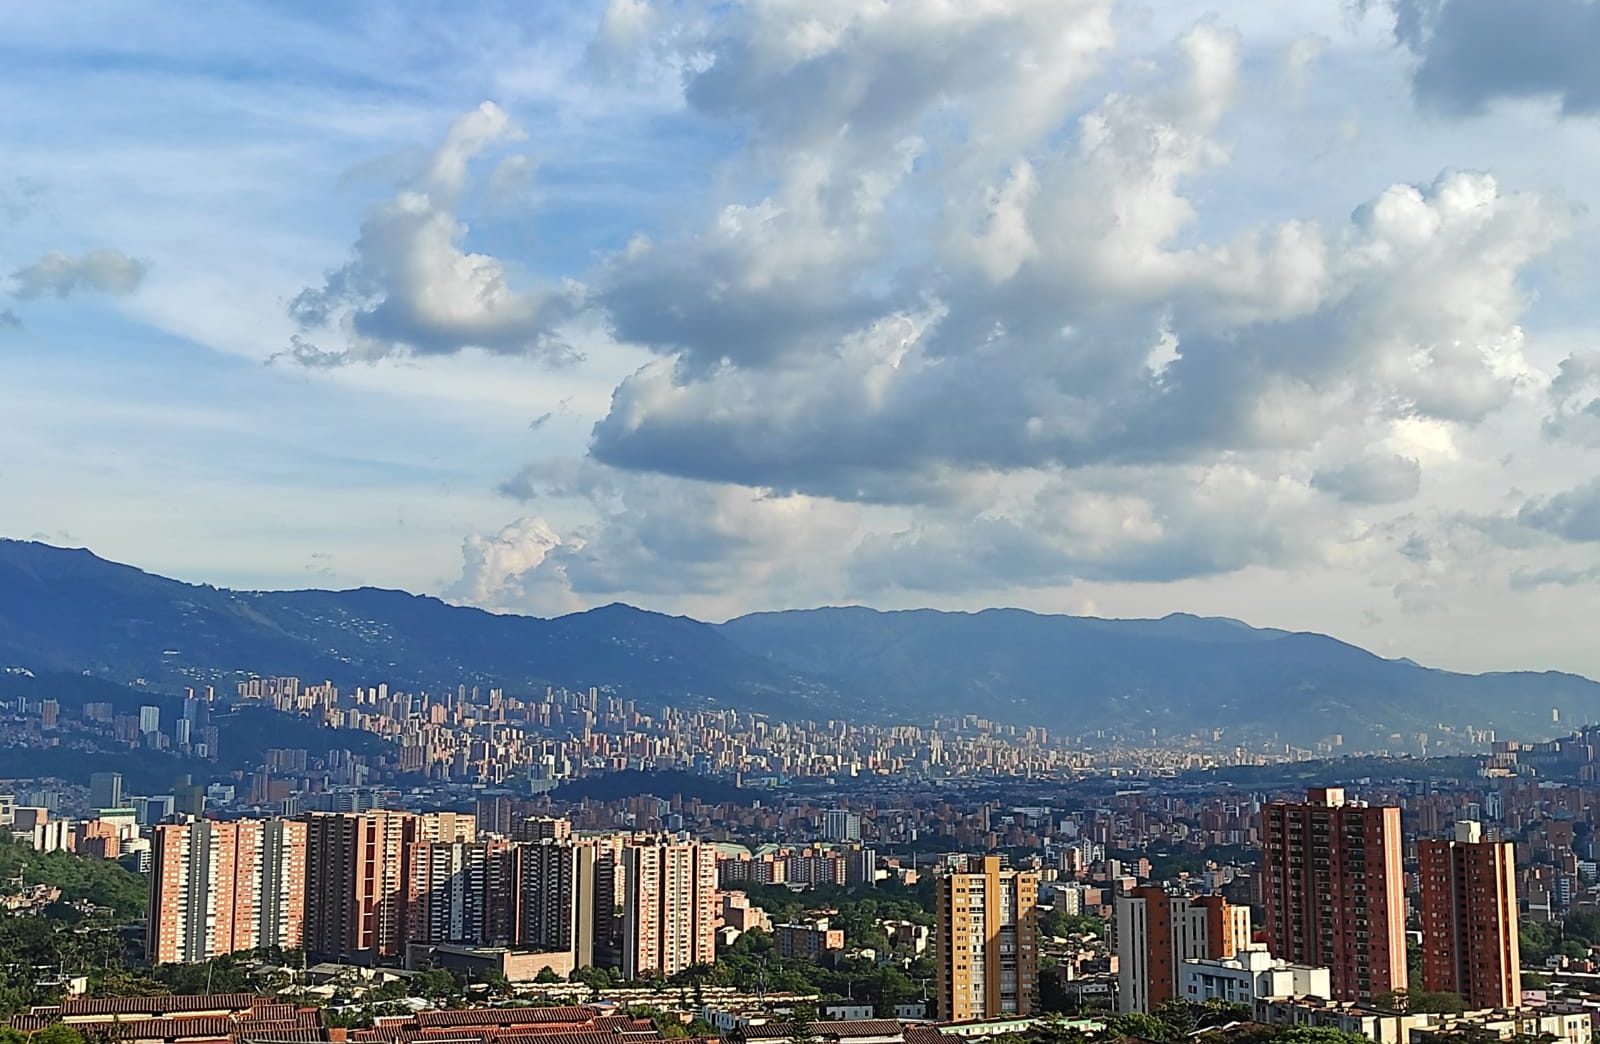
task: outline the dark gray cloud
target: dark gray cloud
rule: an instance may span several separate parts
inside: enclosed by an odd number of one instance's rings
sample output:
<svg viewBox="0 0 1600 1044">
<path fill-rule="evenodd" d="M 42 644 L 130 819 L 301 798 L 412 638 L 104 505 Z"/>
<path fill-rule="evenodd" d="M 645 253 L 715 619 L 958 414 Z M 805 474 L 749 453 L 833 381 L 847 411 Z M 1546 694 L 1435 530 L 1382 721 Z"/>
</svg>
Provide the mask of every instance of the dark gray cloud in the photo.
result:
<svg viewBox="0 0 1600 1044">
<path fill-rule="evenodd" d="M 1554 566 L 1538 569 L 1523 569 L 1512 571 L 1509 580 L 1511 587 L 1517 590 L 1528 590 L 1544 586 L 1574 587 L 1591 585 L 1600 582 L 1600 565 L 1586 567 Z"/>
<path fill-rule="evenodd" d="M 1523 525 L 1555 535 L 1574 542 L 1589 542 L 1600 541 L 1600 477 L 1581 486 L 1547 497 L 1532 499 L 1517 512 L 1517 520 Z"/>
<path fill-rule="evenodd" d="M 1600 446 L 1600 351 L 1575 352 L 1561 362 L 1547 392 L 1549 411 L 1543 425 L 1543 432 L 1549 437 L 1588 447 Z"/>
<path fill-rule="evenodd" d="M 1564 114 L 1590 116 L 1600 110 L 1600 65 L 1593 57 L 1600 48 L 1600 4 L 1586 0 L 1395 0 L 1396 36 L 1419 57 L 1412 84 L 1420 102 L 1460 116 L 1477 113 L 1496 100 L 1545 97 L 1557 100 Z"/>
<path fill-rule="evenodd" d="M 1369 454 L 1335 467 L 1320 469 L 1313 474 L 1312 486 L 1349 502 L 1361 504 L 1383 504 L 1400 502 L 1414 497 L 1420 489 L 1421 469 L 1418 460 L 1398 454 Z"/>
</svg>

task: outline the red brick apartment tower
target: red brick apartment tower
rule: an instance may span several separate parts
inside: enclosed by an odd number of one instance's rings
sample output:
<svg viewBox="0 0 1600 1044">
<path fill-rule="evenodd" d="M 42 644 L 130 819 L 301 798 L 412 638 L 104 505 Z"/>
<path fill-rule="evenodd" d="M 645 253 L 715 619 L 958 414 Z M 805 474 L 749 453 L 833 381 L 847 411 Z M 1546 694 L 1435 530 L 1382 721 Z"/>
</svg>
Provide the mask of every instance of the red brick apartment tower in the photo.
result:
<svg viewBox="0 0 1600 1044">
<path fill-rule="evenodd" d="M 1270 951 L 1280 959 L 1330 968 L 1334 1000 L 1360 1000 L 1407 987 L 1400 819 L 1399 809 L 1346 802 L 1342 788 L 1312 788 L 1305 803 L 1275 802 L 1262 809 L 1264 895 Z"/>
<path fill-rule="evenodd" d="M 148 959 L 154 963 L 194 962 L 269 945 L 298 946 L 304 898 L 304 830 L 302 824 L 254 820 L 223 822 L 200 820 L 190 824 L 157 826 L 153 831 L 150 897 L 146 942 Z"/>
<path fill-rule="evenodd" d="M 472 815 L 448 812 L 417 814 L 400 811 L 377 810 L 358 813 L 310 813 L 306 819 L 306 901 L 304 925 L 305 949 L 320 956 L 398 956 L 404 952 L 411 854 L 417 843 L 474 841 L 476 820 Z"/>
<path fill-rule="evenodd" d="M 1455 840 L 1424 840 L 1419 843 L 1424 986 L 1428 990 L 1460 994 L 1470 1009 L 1510 1007 L 1520 1004 L 1518 917 L 1512 844 L 1482 841 L 1478 822 L 1456 823 Z"/>
<path fill-rule="evenodd" d="M 187 825 L 165 825 L 154 828 L 152 851 L 151 891 L 146 940 L 148 958 L 154 963 L 195 962 L 257 946 L 257 905 L 260 869 L 260 822 L 215 823 L 203 820 Z"/>
<path fill-rule="evenodd" d="M 715 961 L 717 886 L 715 851 L 708 845 L 634 838 L 622 852 L 625 887 L 622 963 L 623 974 L 631 979 L 651 970 L 670 976 L 695 964 L 709 964 Z"/>
</svg>

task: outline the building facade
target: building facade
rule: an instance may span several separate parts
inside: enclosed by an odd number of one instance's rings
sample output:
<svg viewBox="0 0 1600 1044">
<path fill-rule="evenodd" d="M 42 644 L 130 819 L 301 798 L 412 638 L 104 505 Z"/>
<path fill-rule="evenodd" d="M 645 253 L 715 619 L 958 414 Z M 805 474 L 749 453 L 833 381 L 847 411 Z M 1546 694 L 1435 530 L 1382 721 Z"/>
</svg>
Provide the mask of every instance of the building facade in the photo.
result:
<svg viewBox="0 0 1600 1044">
<path fill-rule="evenodd" d="M 1037 917 L 1038 873 L 1005 868 L 998 856 L 984 856 L 977 871 L 949 872 L 936 879 L 935 943 L 938 1016 L 944 1022 L 1029 1014 L 1034 1009 L 1037 965 Z"/>
<path fill-rule="evenodd" d="M 1251 932 L 1249 908 L 1230 904 L 1220 896 L 1197 896 L 1170 895 L 1160 886 L 1137 887 L 1116 898 L 1114 930 L 1118 959 L 1119 1011 L 1147 1013 L 1181 995 L 1179 978 L 1182 962 L 1193 959 L 1228 959 L 1249 948 Z"/>
<path fill-rule="evenodd" d="M 475 838 L 475 820 L 471 815 L 455 813 L 416 814 L 396 811 L 375 810 L 356 813 L 311 813 L 307 818 L 307 894 L 305 916 L 305 948 L 319 956 L 401 956 L 404 950 L 407 908 L 414 873 L 410 865 L 418 844 L 441 842 L 472 842 Z"/>
<path fill-rule="evenodd" d="M 504 931 L 510 919 L 494 910 L 514 900 L 514 895 L 504 887 L 504 865 L 512 850 L 509 842 L 497 840 L 479 841 L 426 841 L 413 843 L 407 850 L 408 895 L 404 914 L 406 943 L 455 943 L 484 945 L 506 939 L 496 933 Z"/>
<path fill-rule="evenodd" d="M 1521 996 L 1517 897 L 1512 843 L 1482 841 L 1478 822 L 1457 823 L 1454 840 L 1421 840 L 1418 845 L 1421 909 L 1423 986 L 1426 990 L 1455 993 L 1462 997 L 1469 1008 L 1517 1007 Z"/>
<path fill-rule="evenodd" d="M 630 980 L 649 972 L 669 976 L 695 965 L 715 962 L 717 900 L 717 876 L 715 850 L 700 843 L 633 839 L 622 851 L 625 898 L 623 903 L 621 969 Z"/>
<path fill-rule="evenodd" d="M 573 954 L 574 968 L 595 964 L 595 927 L 602 914 L 607 922 L 613 915 L 614 900 L 597 893 L 596 882 L 598 848 L 594 845 L 553 839 L 517 845 L 513 853 L 516 914 L 513 939 L 516 945 L 543 952 L 569 951 Z M 603 911 L 597 905 L 597 898 L 604 904 Z"/>
<path fill-rule="evenodd" d="M 1331 992 L 1331 977 L 1328 969 L 1290 963 L 1273 957 L 1262 948 L 1240 951 L 1234 957 L 1219 959 L 1189 959 L 1181 963 L 1179 975 L 1179 997 L 1185 1001 L 1201 1003 L 1212 999 L 1249 1006 L 1253 1011 L 1257 1002 L 1268 999 L 1328 998 Z"/>
<path fill-rule="evenodd" d="M 1400 819 L 1399 809 L 1347 802 L 1341 788 L 1313 788 L 1305 802 L 1277 802 L 1262 808 L 1263 890 L 1269 950 L 1287 961 L 1329 968 L 1334 1000 L 1362 1000 L 1407 987 Z"/>
<path fill-rule="evenodd" d="M 151 890 L 146 935 L 146 955 L 152 963 L 194 962 L 265 946 L 298 947 L 302 942 L 302 915 L 305 890 L 306 845 L 304 824 L 275 821 L 244 820 L 224 823 L 201 820 L 191 824 L 157 826 L 152 833 Z"/>
</svg>

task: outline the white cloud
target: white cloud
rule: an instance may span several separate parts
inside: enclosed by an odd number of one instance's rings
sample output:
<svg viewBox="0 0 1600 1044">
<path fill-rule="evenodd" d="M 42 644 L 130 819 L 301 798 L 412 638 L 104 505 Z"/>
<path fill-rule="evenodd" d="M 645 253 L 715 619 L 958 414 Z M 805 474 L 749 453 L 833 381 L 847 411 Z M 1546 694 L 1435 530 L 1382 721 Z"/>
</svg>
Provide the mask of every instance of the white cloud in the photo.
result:
<svg viewBox="0 0 1600 1044">
<path fill-rule="evenodd" d="M 451 596 L 480 605 L 549 613 L 596 605 L 626 597 L 646 601 L 667 597 L 711 613 L 768 597 L 777 605 L 798 590 L 827 591 L 828 570 L 817 565 L 853 540 L 861 517 L 858 509 L 827 500 L 735 485 L 688 482 L 651 475 L 619 472 L 587 462 L 559 461 L 528 470 L 505 487 L 505 492 L 536 504 L 574 498 L 587 504 L 595 518 L 559 536 L 545 518 L 529 515 L 510 524 L 495 537 L 470 536 L 465 543 L 463 576 L 448 590 Z"/>
<path fill-rule="evenodd" d="M 401 353 L 448 354 L 474 347 L 495 353 L 528 355 L 549 362 L 570 361 L 571 349 L 559 338 L 558 325 L 574 315 L 583 292 L 576 284 L 515 289 L 513 275 L 499 258 L 462 249 L 468 230 L 453 211 L 467 182 L 470 163 L 491 145 L 521 137 L 506 112 L 492 102 L 486 102 L 454 123 L 414 184 L 374 210 L 364 222 L 350 262 L 329 274 L 322 286 L 304 290 L 292 300 L 289 311 L 301 330 L 289 355 L 306 364 L 325 365 L 374 360 Z M 332 332 L 343 343 L 325 349 L 313 339 Z"/>
<path fill-rule="evenodd" d="M 112 296 L 123 296 L 136 291 L 148 272 L 148 263 L 113 249 L 95 249 L 76 256 L 59 251 L 51 251 L 33 263 L 11 272 L 12 294 L 21 300 L 49 296 L 64 298 L 81 293 L 97 293 Z"/>
</svg>

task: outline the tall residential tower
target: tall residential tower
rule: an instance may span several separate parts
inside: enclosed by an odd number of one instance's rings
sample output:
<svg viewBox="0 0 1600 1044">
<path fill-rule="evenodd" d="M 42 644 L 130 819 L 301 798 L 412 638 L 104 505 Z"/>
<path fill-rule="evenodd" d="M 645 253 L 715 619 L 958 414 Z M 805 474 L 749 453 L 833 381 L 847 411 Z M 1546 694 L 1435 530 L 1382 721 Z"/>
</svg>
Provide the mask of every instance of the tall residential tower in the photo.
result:
<svg viewBox="0 0 1600 1044">
<path fill-rule="evenodd" d="M 1275 802 L 1262 809 L 1264 893 L 1269 947 L 1273 955 L 1292 962 L 1330 968 L 1334 1000 L 1360 1000 L 1408 988 L 1399 809 L 1347 802 L 1341 788 L 1312 788 L 1306 802 Z"/>
<path fill-rule="evenodd" d="M 712 964 L 715 960 L 717 901 L 717 874 L 714 848 L 699 843 L 649 839 L 631 839 L 622 852 L 624 888 L 621 965 L 624 976 L 632 980 L 649 971 L 670 976 L 696 964 Z"/>
<path fill-rule="evenodd" d="M 1000 856 L 984 856 L 977 871 L 945 873 L 936 880 L 935 945 L 938 1018 L 950 1021 L 1028 1014 L 1033 1010 L 1037 962 L 1037 873 L 1003 868 Z"/>
<path fill-rule="evenodd" d="M 1521 1002 L 1518 914 L 1512 844 L 1483 841 L 1478 822 L 1458 822 L 1453 840 L 1420 840 L 1418 848 L 1421 889 L 1422 965 L 1425 990 L 1459 994 L 1470 1009 L 1513 1007 Z"/>
<path fill-rule="evenodd" d="M 281 820 L 199 821 L 189 824 L 154 827 L 146 944 L 151 963 L 196 962 L 240 951 L 272 946 L 289 948 L 301 946 L 303 901 L 306 884 L 306 824 Z"/>
</svg>

